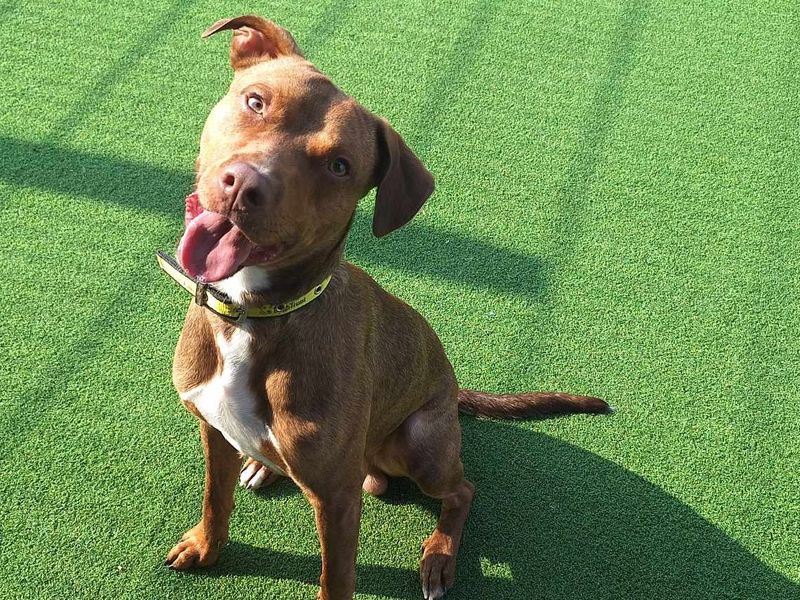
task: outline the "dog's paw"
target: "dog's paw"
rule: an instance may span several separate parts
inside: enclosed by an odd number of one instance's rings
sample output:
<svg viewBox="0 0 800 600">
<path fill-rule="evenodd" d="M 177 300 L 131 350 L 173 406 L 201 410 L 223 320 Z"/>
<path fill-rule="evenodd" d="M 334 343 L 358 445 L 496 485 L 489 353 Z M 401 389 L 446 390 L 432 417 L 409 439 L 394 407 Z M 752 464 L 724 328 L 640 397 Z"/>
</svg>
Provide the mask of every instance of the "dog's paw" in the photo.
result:
<svg viewBox="0 0 800 600">
<path fill-rule="evenodd" d="M 443 548 L 439 548 L 433 536 L 423 543 L 424 553 L 420 565 L 420 575 L 423 594 L 425 600 L 437 600 L 443 597 L 448 589 L 452 587 L 455 581 L 455 572 L 456 558 Z"/>
<path fill-rule="evenodd" d="M 276 481 L 280 476 L 261 463 L 249 457 L 243 465 L 240 475 L 240 485 L 248 489 L 253 490 L 268 486 Z"/>
<path fill-rule="evenodd" d="M 164 564 L 175 570 L 184 570 L 194 567 L 205 567 L 210 566 L 217 562 L 219 555 L 219 550 L 227 540 L 212 541 L 202 534 L 198 525 L 185 533 L 178 544 L 174 546 L 167 556 Z"/>
</svg>

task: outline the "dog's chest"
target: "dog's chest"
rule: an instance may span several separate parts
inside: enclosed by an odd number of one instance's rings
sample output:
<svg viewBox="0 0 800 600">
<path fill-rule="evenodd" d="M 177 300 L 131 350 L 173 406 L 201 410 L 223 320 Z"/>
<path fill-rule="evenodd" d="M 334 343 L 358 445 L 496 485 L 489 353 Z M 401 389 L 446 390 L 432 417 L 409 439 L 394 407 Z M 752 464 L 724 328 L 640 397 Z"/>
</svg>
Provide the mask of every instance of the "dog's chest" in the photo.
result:
<svg viewBox="0 0 800 600">
<path fill-rule="evenodd" d="M 253 340 L 246 328 L 235 329 L 229 340 L 217 332 L 215 339 L 222 361 L 222 371 L 209 381 L 181 394 L 181 399 L 193 403 L 196 409 L 209 424 L 221 432 L 228 441 L 239 451 L 271 466 L 272 462 L 265 455 L 264 446 L 269 445 L 279 454 L 281 450 L 273 432 L 258 409 L 264 401 L 253 388 L 252 372 L 254 365 L 252 350 Z"/>
</svg>

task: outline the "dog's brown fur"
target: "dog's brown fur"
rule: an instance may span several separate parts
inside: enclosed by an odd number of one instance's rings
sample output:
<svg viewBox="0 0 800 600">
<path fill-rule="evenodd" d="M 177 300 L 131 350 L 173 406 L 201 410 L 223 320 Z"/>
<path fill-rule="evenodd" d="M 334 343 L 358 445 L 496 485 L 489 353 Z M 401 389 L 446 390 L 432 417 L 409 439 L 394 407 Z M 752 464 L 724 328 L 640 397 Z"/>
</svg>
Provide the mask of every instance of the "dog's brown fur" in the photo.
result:
<svg viewBox="0 0 800 600">
<path fill-rule="evenodd" d="M 245 294 L 245 304 L 278 303 L 299 296 L 332 272 L 333 278 L 327 290 L 310 305 L 279 318 L 249 319 L 247 325 L 253 339 L 251 391 L 259 400 L 259 416 L 279 440 L 279 449 L 265 441 L 262 452 L 296 482 L 314 507 L 322 554 L 321 599 L 348 599 L 353 596 L 362 486 L 375 494 L 385 490 L 387 475 L 411 477 L 425 493 L 443 502 L 438 527 L 425 542 L 420 571 L 425 597 L 438 598 L 454 583 L 456 554 L 474 490 L 463 474 L 458 410 L 491 417 L 524 417 L 565 412 L 605 412 L 607 404 L 594 398 L 560 394 L 492 395 L 460 389 L 437 335 L 416 311 L 378 286 L 365 272 L 343 260 L 344 242 L 358 202 L 372 187 L 378 187 L 373 230 L 382 236 L 410 221 L 433 190 L 433 178 L 388 124 L 348 97 L 305 59 L 287 31 L 259 17 L 241 17 L 216 23 L 206 34 L 233 28 L 231 59 L 235 72 L 230 91 L 211 112 L 204 130 L 197 164 L 199 201 L 206 209 L 226 214 L 255 244 L 279 244 L 283 252 L 263 268 L 269 269 L 269 288 Z M 228 536 L 228 524 L 241 456 L 189 401 L 186 407 L 199 417 L 206 462 L 206 476 L 202 518 L 169 553 L 166 562 L 176 569 L 213 564 Z M 214 335 L 230 339 L 236 326 L 200 307 L 191 305 L 176 351 L 172 378 L 179 393 L 190 390 L 220 373 L 223 362 Z M 234 160 L 255 166 L 263 175 L 257 196 L 244 200 L 220 187 L 220 175 Z M 345 157 L 352 167 L 346 177 L 333 176 L 327 166 L 332 157 Z M 254 90 L 265 100 L 265 115 L 248 110 L 246 95 Z"/>
</svg>

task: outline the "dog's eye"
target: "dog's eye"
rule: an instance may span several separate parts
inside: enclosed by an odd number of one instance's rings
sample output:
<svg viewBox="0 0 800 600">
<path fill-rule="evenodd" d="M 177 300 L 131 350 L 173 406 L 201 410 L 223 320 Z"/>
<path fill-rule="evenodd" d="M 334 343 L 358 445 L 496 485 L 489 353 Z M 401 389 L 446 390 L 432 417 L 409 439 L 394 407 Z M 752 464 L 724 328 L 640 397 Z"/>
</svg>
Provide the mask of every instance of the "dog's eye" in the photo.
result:
<svg viewBox="0 0 800 600">
<path fill-rule="evenodd" d="M 247 104 L 250 109 L 255 112 L 259 114 L 263 112 L 264 108 L 264 102 L 261 96 L 254 93 L 250 93 L 247 97 Z"/>
<path fill-rule="evenodd" d="M 335 176 L 339 177 L 343 177 L 349 174 L 350 170 L 350 165 L 345 159 L 341 158 L 337 158 L 330 161 L 328 168 Z"/>
</svg>

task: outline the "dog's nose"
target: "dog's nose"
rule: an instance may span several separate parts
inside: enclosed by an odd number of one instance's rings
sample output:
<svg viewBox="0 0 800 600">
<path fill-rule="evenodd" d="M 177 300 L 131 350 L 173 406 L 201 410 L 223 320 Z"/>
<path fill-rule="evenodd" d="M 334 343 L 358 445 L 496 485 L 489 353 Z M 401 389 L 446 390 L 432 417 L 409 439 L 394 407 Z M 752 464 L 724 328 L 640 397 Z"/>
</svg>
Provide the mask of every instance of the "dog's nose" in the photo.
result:
<svg viewBox="0 0 800 600">
<path fill-rule="evenodd" d="M 229 164 L 220 176 L 219 183 L 224 197 L 231 209 L 251 209 L 260 206 L 268 196 L 269 186 L 267 180 L 255 167 L 243 162 Z"/>
</svg>

